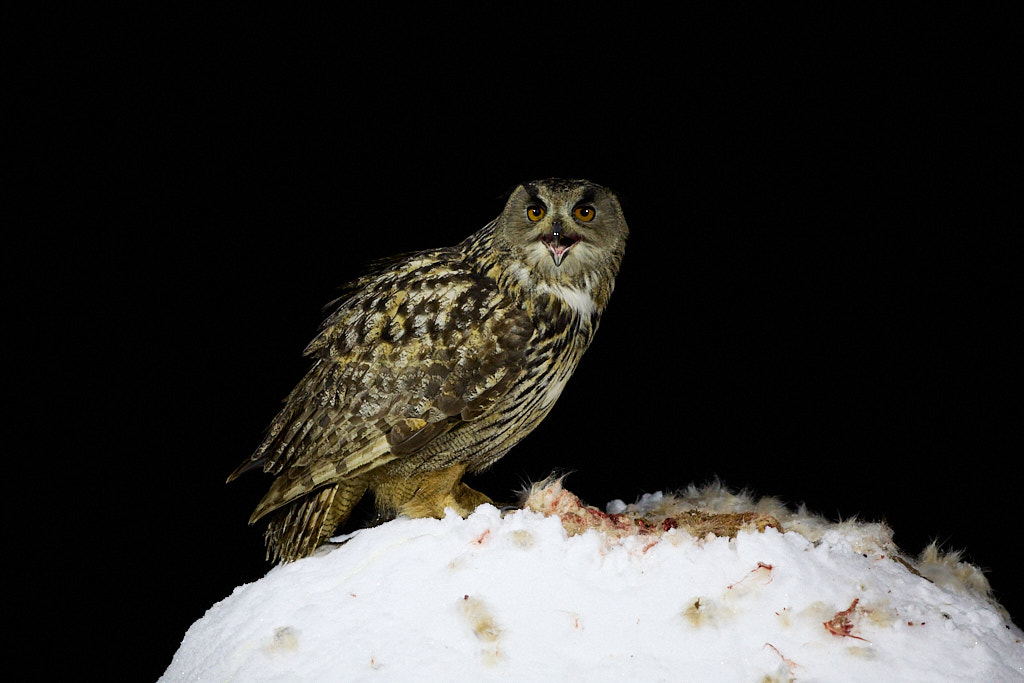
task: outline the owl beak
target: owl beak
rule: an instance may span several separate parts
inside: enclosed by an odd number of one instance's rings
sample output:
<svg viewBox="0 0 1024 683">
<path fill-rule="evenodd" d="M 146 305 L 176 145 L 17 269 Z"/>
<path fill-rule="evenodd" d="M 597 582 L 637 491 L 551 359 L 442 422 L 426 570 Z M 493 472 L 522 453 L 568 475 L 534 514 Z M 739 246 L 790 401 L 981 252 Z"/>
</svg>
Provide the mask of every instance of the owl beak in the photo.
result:
<svg viewBox="0 0 1024 683">
<path fill-rule="evenodd" d="M 545 234 L 541 238 L 548 250 L 556 267 L 559 267 L 571 248 L 578 242 L 578 238 L 565 233 L 560 221 L 553 222 L 550 234 Z"/>
</svg>

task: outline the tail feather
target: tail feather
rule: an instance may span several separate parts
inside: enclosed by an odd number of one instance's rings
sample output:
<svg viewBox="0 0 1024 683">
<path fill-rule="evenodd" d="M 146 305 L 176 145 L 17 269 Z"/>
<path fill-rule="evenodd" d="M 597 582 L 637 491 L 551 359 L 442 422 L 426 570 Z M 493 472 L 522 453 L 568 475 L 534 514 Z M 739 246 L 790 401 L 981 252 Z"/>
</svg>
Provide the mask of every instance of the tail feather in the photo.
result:
<svg viewBox="0 0 1024 683">
<path fill-rule="evenodd" d="M 273 513 L 265 533 L 268 560 L 275 562 L 290 562 L 311 555 L 318 547 L 332 536 L 339 525 L 347 519 L 353 508 L 367 490 L 367 484 L 362 476 L 314 491 Z"/>
</svg>

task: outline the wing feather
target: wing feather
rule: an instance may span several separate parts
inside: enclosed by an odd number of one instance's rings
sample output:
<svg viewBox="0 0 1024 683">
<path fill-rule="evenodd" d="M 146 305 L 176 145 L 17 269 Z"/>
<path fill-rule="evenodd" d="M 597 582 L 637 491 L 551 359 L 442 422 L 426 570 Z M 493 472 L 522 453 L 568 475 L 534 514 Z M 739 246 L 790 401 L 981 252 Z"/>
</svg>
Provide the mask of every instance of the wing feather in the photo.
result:
<svg viewBox="0 0 1024 683">
<path fill-rule="evenodd" d="M 258 467 L 278 477 L 252 516 L 254 520 L 328 483 L 359 476 L 396 459 L 410 456 L 467 421 L 478 419 L 494 407 L 523 372 L 527 347 L 534 328 L 526 313 L 488 281 L 469 270 L 460 259 L 441 259 L 442 252 L 425 252 L 412 257 L 385 272 L 361 280 L 351 296 L 330 316 L 306 351 L 317 360 L 288 398 L 259 447 L 230 477 Z"/>
</svg>

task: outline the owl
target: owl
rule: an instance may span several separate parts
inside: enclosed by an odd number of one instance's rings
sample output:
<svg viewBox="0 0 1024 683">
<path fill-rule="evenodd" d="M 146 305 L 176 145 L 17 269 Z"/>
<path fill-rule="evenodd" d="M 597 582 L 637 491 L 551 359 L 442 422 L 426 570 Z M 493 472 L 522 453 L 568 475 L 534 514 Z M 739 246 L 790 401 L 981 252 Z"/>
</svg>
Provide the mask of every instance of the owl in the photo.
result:
<svg viewBox="0 0 1024 683">
<path fill-rule="evenodd" d="M 591 342 L 610 297 L 629 233 L 618 199 L 610 190 L 585 180 L 544 179 L 517 186 L 498 217 L 455 246 L 412 253 L 384 260 L 348 286 L 304 353 L 313 359 L 312 367 L 287 398 L 259 447 L 227 479 L 257 468 L 276 477 L 250 518 L 250 525 L 267 516 L 267 559 L 287 562 L 308 556 L 331 536 L 367 491 L 373 494 L 379 517 L 442 517 L 448 507 L 464 517 L 490 498 L 462 483 L 463 476 L 487 469 L 546 418 Z"/>
</svg>

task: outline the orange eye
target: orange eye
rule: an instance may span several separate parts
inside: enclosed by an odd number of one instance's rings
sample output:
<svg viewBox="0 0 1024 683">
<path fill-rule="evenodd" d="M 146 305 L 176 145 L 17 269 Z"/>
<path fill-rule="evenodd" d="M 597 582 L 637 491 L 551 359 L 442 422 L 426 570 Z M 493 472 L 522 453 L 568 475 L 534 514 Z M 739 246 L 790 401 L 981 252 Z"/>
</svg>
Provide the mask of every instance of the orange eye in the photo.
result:
<svg viewBox="0 0 1024 683">
<path fill-rule="evenodd" d="M 536 205 L 532 205 L 527 208 L 527 215 L 530 221 L 536 222 L 540 220 L 545 214 L 545 210 L 542 206 Z"/>
<path fill-rule="evenodd" d="M 593 219 L 596 213 L 593 207 L 589 206 L 580 206 L 574 209 L 574 214 L 577 219 L 584 222 L 588 222 Z"/>
</svg>

